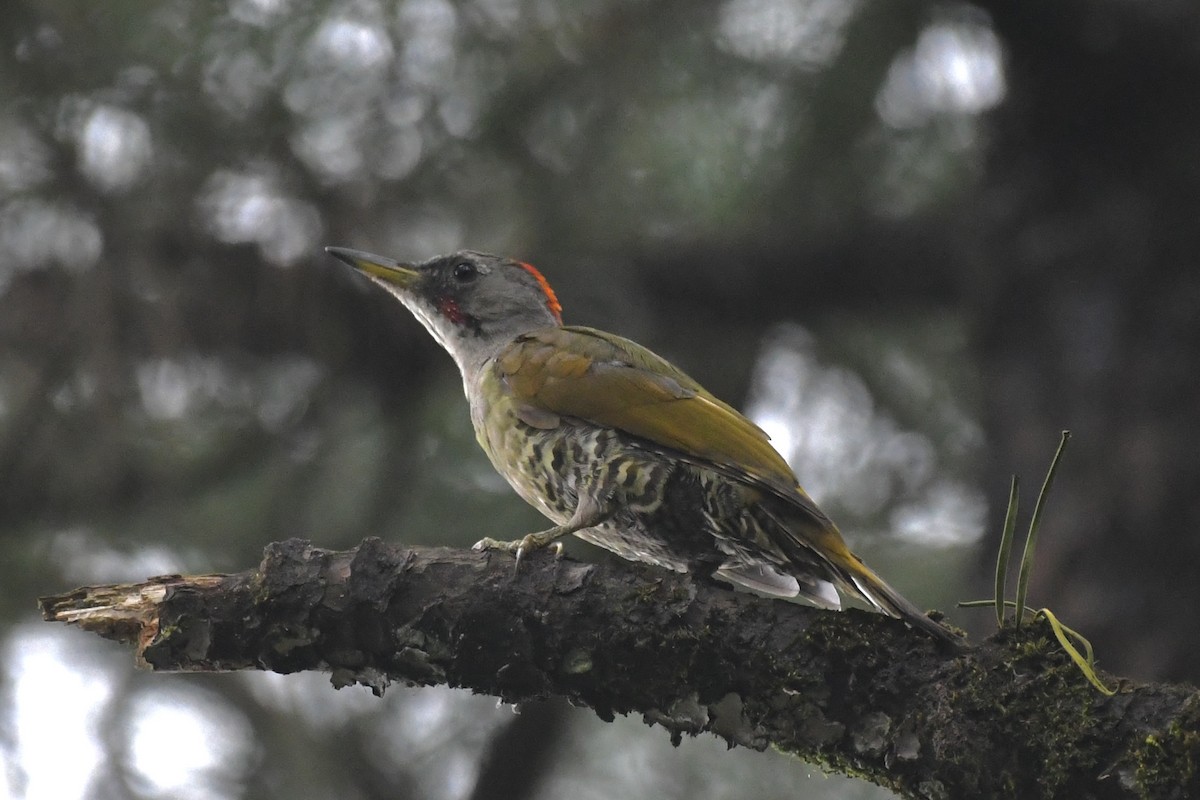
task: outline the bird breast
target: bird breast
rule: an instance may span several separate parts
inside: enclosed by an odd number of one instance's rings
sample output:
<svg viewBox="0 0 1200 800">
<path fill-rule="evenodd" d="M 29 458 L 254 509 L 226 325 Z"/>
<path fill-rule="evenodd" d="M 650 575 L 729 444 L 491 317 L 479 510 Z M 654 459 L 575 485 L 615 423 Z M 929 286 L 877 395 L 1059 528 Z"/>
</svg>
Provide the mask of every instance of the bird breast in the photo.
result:
<svg viewBox="0 0 1200 800">
<path fill-rule="evenodd" d="M 485 378 L 471 395 L 472 419 L 478 441 L 494 466 L 520 496 L 556 523 L 565 523 L 575 510 L 581 490 L 605 497 L 618 496 L 628 508 L 651 513 L 661 501 L 661 493 L 655 490 L 666 477 L 667 465 L 630 444 L 620 432 L 547 412 L 539 414 L 521 407 L 503 388 L 496 378 Z"/>
</svg>

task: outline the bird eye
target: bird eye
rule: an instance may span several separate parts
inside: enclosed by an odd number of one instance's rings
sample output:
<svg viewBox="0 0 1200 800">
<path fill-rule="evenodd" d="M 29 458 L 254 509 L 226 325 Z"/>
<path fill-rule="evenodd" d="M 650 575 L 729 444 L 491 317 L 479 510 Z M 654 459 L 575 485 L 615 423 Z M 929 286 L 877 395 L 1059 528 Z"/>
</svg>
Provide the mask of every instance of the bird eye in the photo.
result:
<svg viewBox="0 0 1200 800">
<path fill-rule="evenodd" d="M 460 262 L 454 266 L 452 275 L 458 282 L 467 282 L 472 280 L 478 276 L 478 270 L 475 265 L 469 262 Z"/>
</svg>

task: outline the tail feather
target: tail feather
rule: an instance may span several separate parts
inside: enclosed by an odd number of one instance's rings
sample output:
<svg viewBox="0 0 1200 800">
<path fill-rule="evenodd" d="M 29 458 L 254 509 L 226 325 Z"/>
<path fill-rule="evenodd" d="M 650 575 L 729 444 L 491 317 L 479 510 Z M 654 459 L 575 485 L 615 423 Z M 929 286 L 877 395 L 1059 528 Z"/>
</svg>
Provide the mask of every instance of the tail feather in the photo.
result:
<svg viewBox="0 0 1200 800">
<path fill-rule="evenodd" d="M 841 601 L 835 585 L 829 581 L 810 574 L 795 575 L 785 573 L 765 562 L 734 561 L 726 563 L 716 570 L 715 576 L 738 584 L 746 588 L 768 595 L 787 598 L 802 597 L 817 606 L 835 610 L 841 608 Z"/>
<path fill-rule="evenodd" d="M 889 585 L 856 557 L 852 555 L 857 563 L 845 572 L 849 573 L 848 589 L 852 586 L 855 592 L 881 611 L 890 615 L 901 619 L 911 626 L 941 641 L 956 644 L 961 644 L 959 637 L 942 625 L 933 620 Z"/>
<path fill-rule="evenodd" d="M 860 597 L 882 612 L 901 619 L 911 626 L 941 641 L 957 645 L 961 643 L 959 637 L 930 618 L 877 575 L 847 548 L 836 526 L 824 516 L 817 517 L 798 504 L 764 504 L 764 508 L 780 527 L 784 535 L 772 537 L 787 556 L 796 571 L 785 569 L 794 575 L 799 572 L 809 580 L 827 578 L 846 592 Z"/>
</svg>

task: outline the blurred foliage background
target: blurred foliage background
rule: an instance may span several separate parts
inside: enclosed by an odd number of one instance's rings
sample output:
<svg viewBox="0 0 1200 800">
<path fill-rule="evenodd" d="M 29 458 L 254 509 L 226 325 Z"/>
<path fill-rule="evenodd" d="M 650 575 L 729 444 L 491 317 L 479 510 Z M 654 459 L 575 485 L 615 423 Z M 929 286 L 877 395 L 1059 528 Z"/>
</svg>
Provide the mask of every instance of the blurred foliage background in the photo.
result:
<svg viewBox="0 0 1200 800">
<path fill-rule="evenodd" d="M 902 0 L 463 0 L 232 0 L 228 2 L 13 0 L 0 30 L 0 796 L 32 798 L 881 798 L 888 793 L 772 754 L 729 752 L 711 738 L 671 747 L 663 731 L 551 703 L 515 710 L 452 690 L 332 691 L 321 675 L 156 676 L 134 672 L 128 651 L 36 620 L 34 598 L 85 583 L 251 567 L 268 541 L 295 535 L 343 548 L 368 535 L 453 546 L 531 531 L 541 522 L 494 474 L 474 442 L 454 365 L 396 304 L 320 252 L 329 243 L 415 259 L 462 247 L 504 252 L 538 264 L 556 286 L 570 321 L 619 331 L 666 355 L 760 422 L 861 553 L 909 597 L 984 636 L 989 614 L 951 609 L 955 600 L 985 596 L 1009 472 L 1036 488 L 1063 427 L 1075 431 L 1045 522 L 1031 597 L 1092 638 L 1103 666 L 1138 679 L 1197 680 L 1200 546 L 1200 7 L 1190 0 L 1033 3 Z M 606 558 L 574 543 L 576 557 Z"/>
</svg>

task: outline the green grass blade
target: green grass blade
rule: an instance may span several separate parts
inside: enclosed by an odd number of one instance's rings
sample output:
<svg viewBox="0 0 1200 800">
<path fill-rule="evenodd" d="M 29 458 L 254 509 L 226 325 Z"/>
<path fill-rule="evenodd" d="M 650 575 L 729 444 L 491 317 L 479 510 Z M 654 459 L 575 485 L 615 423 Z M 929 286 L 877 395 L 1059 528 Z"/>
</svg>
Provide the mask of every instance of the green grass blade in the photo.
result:
<svg viewBox="0 0 1200 800">
<path fill-rule="evenodd" d="M 1092 666 L 1090 642 L 1074 631 L 1069 631 L 1084 644 L 1090 657 L 1085 659 L 1069 640 L 1067 633 L 1070 629 L 1066 629 L 1049 609 L 1043 608 L 1038 612 L 1045 616 L 1060 644 L 1088 680 L 1101 692 L 1108 697 L 1116 693 L 1104 685 L 1096 674 Z"/>
<path fill-rule="evenodd" d="M 1094 652 L 1089 640 L 1073 629 L 1059 622 L 1064 632 L 1079 642 L 1085 649 L 1084 657 L 1089 665 L 1094 666 Z"/>
<path fill-rule="evenodd" d="M 1019 627 L 1023 619 L 1034 552 L 1042 514 L 1047 496 L 1051 488 L 1056 471 L 1065 447 L 1071 436 L 1070 431 L 1063 430 L 1061 439 L 1035 503 L 1018 575 L 1015 624 Z"/>
<path fill-rule="evenodd" d="M 1010 490 L 1007 508 L 998 555 L 995 574 L 994 603 L 997 623 L 998 627 L 1003 627 L 1005 616 L 1004 594 L 1008 567 L 1010 559 L 1019 502 L 1019 478 L 1014 474 L 1011 479 Z"/>
</svg>

